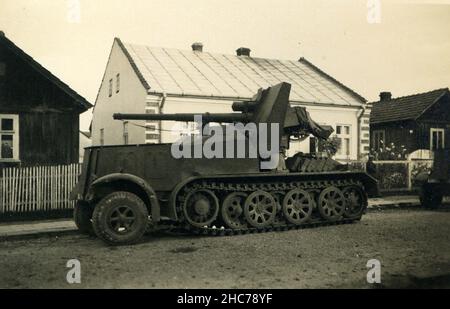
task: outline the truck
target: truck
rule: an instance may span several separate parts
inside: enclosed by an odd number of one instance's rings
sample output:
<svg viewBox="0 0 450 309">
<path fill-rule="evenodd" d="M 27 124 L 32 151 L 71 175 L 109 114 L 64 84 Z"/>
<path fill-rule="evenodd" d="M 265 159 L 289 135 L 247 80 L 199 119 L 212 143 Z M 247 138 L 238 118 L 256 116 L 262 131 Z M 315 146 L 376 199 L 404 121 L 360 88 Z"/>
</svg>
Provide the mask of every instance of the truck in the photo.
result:
<svg viewBox="0 0 450 309">
<path fill-rule="evenodd" d="M 81 232 L 94 234 L 108 244 L 119 245 L 138 242 L 146 232 L 170 227 L 204 235 L 231 235 L 348 223 L 360 220 L 366 209 L 369 196 L 378 196 L 378 181 L 365 172 L 348 170 L 347 166 L 329 158 L 299 152 L 289 158 L 286 154 L 292 141 L 302 141 L 311 136 L 326 141 L 334 130 L 330 127 L 320 125 L 313 121 L 304 107 L 290 105 L 289 100 L 291 85 L 285 82 L 265 89 L 261 89 L 250 101 L 235 102 L 232 106 L 233 112 L 221 114 L 206 113 L 200 114 L 114 114 L 113 118 L 119 121 L 127 120 L 198 121 L 202 134 L 187 136 L 174 143 L 98 146 L 86 148 L 82 170 L 78 184 L 73 193 L 76 204 L 74 211 L 75 222 Z M 223 148 L 231 147 L 231 158 L 217 155 L 223 141 Z M 235 134 L 224 134 L 235 129 Z"/>
<path fill-rule="evenodd" d="M 422 207 L 428 209 L 436 209 L 441 206 L 444 196 L 450 196 L 450 149 L 438 149 L 434 151 L 434 156 L 433 165 L 430 171 L 424 171 L 416 176 L 416 180 L 419 185 L 419 196 Z"/>
</svg>

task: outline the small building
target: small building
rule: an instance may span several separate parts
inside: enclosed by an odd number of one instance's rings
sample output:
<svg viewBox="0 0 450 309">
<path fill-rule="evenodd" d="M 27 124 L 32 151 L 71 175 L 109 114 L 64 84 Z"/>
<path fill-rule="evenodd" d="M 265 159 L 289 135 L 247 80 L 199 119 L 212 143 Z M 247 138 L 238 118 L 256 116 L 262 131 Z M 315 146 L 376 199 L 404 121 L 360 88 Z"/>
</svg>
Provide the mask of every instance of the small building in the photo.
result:
<svg viewBox="0 0 450 309">
<path fill-rule="evenodd" d="M 64 164 L 77 163 L 79 159 L 79 115 L 93 106 L 68 86 L 34 60 L 5 36 L 3 32 L 0 32 L 0 138 L 1 142 L 0 161 L 0 167 L 20 165 L 57 164 Z"/>
<path fill-rule="evenodd" d="M 380 101 L 372 103 L 370 123 L 371 139 L 371 148 L 375 151 L 385 147 L 385 145 L 389 146 L 393 143 L 397 147 L 403 147 L 408 154 L 420 149 L 433 150 L 450 146 L 450 93 L 448 88 L 434 90 L 429 92 L 395 98 L 388 92 L 382 92 L 380 95 Z"/>
<path fill-rule="evenodd" d="M 173 142 L 193 125 L 185 123 L 129 121 L 113 121 L 112 113 L 224 113 L 231 112 L 231 106 L 234 101 L 250 100 L 258 90 L 286 81 L 292 85 L 290 102 L 293 106 L 297 105 L 306 107 L 314 120 L 320 124 L 333 126 L 335 133 L 341 140 L 341 145 L 336 158 L 343 160 L 356 160 L 369 152 L 369 116 L 364 98 L 323 71 L 304 58 L 297 61 L 258 58 L 251 56 L 251 50 L 247 48 L 238 48 L 235 55 L 204 52 L 202 43 L 194 43 L 191 50 L 152 47 L 125 43 L 115 38 L 102 82 L 100 86 L 93 113 L 92 132 L 92 145 L 130 144 Z M 292 145 L 290 151 L 315 152 L 319 144 L 312 139 Z"/>
<path fill-rule="evenodd" d="M 82 163 L 83 161 L 85 149 L 86 147 L 90 147 L 92 144 L 91 135 L 90 131 L 80 131 L 79 140 L 79 162 Z"/>
</svg>

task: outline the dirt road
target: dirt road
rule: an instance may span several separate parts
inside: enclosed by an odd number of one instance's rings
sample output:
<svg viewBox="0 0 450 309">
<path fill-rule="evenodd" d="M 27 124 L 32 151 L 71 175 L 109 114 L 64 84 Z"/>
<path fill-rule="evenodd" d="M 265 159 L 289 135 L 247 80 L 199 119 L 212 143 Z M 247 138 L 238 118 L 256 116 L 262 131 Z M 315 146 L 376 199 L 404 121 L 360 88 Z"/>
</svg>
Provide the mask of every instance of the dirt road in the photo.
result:
<svg viewBox="0 0 450 309">
<path fill-rule="evenodd" d="M 108 247 L 98 240 L 80 235 L 5 242 L 0 243 L 0 288 L 247 288 L 374 288 L 366 280 L 368 259 L 378 259 L 381 263 L 381 287 L 450 287 L 450 211 L 391 210 L 378 213 L 368 213 L 360 223 L 311 229 L 228 237 L 209 237 L 149 235 L 142 244 L 122 247 Z M 66 264 L 69 259 L 78 259 L 81 264 L 81 284 L 69 285 L 66 280 L 67 269 Z"/>
</svg>

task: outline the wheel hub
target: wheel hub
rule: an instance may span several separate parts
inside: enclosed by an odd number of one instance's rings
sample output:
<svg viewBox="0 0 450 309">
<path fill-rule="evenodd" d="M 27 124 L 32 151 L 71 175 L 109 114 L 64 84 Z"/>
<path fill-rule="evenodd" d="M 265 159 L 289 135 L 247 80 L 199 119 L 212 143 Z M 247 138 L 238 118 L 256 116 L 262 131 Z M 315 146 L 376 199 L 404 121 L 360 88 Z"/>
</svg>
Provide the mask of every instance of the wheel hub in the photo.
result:
<svg viewBox="0 0 450 309">
<path fill-rule="evenodd" d="M 327 220 L 334 221 L 339 219 L 343 214 L 345 210 L 346 200 L 343 193 L 339 188 L 331 186 L 327 188 L 322 191 L 319 197 L 319 201 L 318 205 L 319 207 L 319 211 L 322 217 Z"/>
<path fill-rule="evenodd" d="M 130 207 L 124 205 L 116 208 L 112 211 L 109 219 L 110 225 L 116 232 L 122 233 L 126 233 L 130 231 L 135 221 L 135 215 L 133 211 Z"/>
<path fill-rule="evenodd" d="M 313 208 L 313 202 L 311 196 L 308 192 L 298 188 L 294 189 L 287 193 L 283 201 L 283 213 L 285 217 L 290 223 L 295 224 L 300 224 L 310 219 Z"/>
<path fill-rule="evenodd" d="M 197 200 L 194 206 L 195 210 L 199 215 L 203 216 L 207 214 L 208 214 L 210 208 L 210 204 L 208 200 L 204 199 Z"/>
<path fill-rule="evenodd" d="M 274 221 L 277 209 L 276 202 L 272 195 L 267 192 L 263 191 L 256 191 L 249 195 L 245 202 L 244 210 L 244 214 L 246 219 L 248 223 L 254 227 L 261 228 L 270 225 Z"/>
<path fill-rule="evenodd" d="M 188 223 L 196 227 L 204 227 L 209 225 L 214 222 L 218 215 L 219 207 L 218 200 L 216 196 L 212 191 L 205 189 L 198 189 L 191 192 L 186 198 L 183 205 L 183 213 Z"/>
<path fill-rule="evenodd" d="M 243 214 L 243 204 L 248 194 L 241 192 L 235 192 L 228 195 L 223 202 L 221 211 L 221 215 L 224 222 L 226 226 L 230 228 L 235 229 L 245 228 L 246 225 Z"/>
<path fill-rule="evenodd" d="M 367 202 L 362 190 L 356 186 L 351 186 L 344 189 L 343 192 L 346 199 L 346 209 L 344 215 L 348 218 L 356 218 L 360 216 L 364 210 Z"/>
</svg>

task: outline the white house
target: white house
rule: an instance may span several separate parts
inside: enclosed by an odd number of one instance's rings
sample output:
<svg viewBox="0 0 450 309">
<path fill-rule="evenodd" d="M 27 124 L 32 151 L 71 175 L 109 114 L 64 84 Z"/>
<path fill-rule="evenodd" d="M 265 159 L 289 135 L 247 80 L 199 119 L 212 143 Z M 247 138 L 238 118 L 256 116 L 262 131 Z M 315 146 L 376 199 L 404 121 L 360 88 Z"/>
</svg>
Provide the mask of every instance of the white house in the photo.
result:
<svg viewBox="0 0 450 309">
<path fill-rule="evenodd" d="M 249 100 L 260 89 L 286 81 L 292 85 L 290 98 L 291 104 L 305 106 L 316 122 L 333 126 L 335 133 L 342 141 L 340 150 L 336 158 L 343 160 L 356 160 L 369 151 L 369 113 L 366 109 L 366 100 L 356 93 L 303 58 L 298 61 L 267 59 L 252 57 L 248 48 L 239 48 L 236 55 L 220 54 L 205 52 L 201 43 L 194 43 L 191 50 L 181 50 L 165 48 L 157 48 L 125 43 L 116 37 L 113 44 L 109 59 L 99 91 L 94 109 L 92 127 L 92 145 L 134 144 L 168 142 L 174 141 L 189 124 L 179 124 L 174 127 L 174 122 L 117 121 L 112 118 L 113 113 L 224 113 L 231 112 L 231 105 L 234 101 Z M 311 143 L 305 140 L 301 145 L 294 145 L 289 152 L 298 151 L 309 152 Z"/>
<path fill-rule="evenodd" d="M 89 131 L 81 131 L 80 129 L 79 134 L 79 162 L 82 163 L 83 161 L 85 148 L 88 147 L 92 146 L 91 135 Z"/>
</svg>

